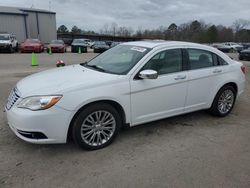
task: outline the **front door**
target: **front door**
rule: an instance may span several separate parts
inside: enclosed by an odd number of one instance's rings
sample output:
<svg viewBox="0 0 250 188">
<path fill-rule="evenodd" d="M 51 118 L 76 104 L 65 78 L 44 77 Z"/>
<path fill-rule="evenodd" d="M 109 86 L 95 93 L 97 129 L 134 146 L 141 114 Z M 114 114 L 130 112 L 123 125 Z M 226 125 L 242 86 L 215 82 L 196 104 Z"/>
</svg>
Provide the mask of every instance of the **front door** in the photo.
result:
<svg viewBox="0 0 250 188">
<path fill-rule="evenodd" d="M 187 71 L 183 71 L 183 58 L 181 49 L 171 49 L 162 51 L 153 56 L 143 67 L 140 71 L 149 69 L 157 71 L 159 75 L 157 79 L 140 79 L 136 77 L 131 79 L 130 83 L 131 87 L 131 109 L 132 125 L 134 125 L 159 119 L 182 113 L 184 110 L 187 88 Z"/>
</svg>

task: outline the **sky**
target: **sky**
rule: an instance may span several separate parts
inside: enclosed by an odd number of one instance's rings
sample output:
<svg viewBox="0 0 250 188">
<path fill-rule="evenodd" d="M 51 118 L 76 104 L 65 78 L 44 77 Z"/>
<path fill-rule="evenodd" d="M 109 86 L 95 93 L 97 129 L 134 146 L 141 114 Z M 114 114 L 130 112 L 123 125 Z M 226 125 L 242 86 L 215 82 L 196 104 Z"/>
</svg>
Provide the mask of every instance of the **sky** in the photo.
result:
<svg viewBox="0 0 250 188">
<path fill-rule="evenodd" d="M 1 0 L 0 6 L 34 7 L 35 8 L 56 11 L 57 25 L 58 26 L 65 24 L 70 30 L 73 25 L 77 25 L 80 29 L 99 31 L 106 24 L 116 23 L 120 26 L 130 27 L 135 30 L 139 28 L 144 29 L 153 29 L 162 26 L 166 27 L 175 22 L 178 25 L 194 20 L 201 20 L 208 24 L 214 24 L 218 25 L 221 24 L 227 26 L 231 26 L 236 19 L 243 19 L 250 20 L 250 0 L 208 0 L 204 1 L 200 0 L 50 0 Z"/>
</svg>

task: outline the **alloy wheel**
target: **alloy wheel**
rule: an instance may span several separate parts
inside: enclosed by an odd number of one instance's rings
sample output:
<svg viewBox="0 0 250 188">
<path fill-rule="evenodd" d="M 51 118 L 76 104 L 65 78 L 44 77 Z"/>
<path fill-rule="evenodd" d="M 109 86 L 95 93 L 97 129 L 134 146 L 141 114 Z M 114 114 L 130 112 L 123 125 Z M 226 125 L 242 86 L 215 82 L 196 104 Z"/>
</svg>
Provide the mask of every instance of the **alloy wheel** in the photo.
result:
<svg viewBox="0 0 250 188">
<path fill-rule="evenodd" d="M 87 144 L 91 146 L 100 146 L 106 143 L 113 135 L 116 128 L 116 121 L 114 117 L 110 112 L 104 110 L 100 110 L 92 113 L 87 116 L 84 120 L 81 126 L 81 137 L 83 141 Z"/>
</svg>

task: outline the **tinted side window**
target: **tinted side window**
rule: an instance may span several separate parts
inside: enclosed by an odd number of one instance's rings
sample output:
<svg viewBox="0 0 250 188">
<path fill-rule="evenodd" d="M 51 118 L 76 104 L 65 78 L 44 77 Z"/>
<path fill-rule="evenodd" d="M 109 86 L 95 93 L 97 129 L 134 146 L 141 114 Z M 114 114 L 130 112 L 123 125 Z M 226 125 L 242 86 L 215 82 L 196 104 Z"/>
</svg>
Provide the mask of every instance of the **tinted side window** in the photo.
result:
<svg viewBox="0 0 250 188">
<path fill-rule="evenodd" d="M 142 70 L 151 69 L 157 71 L 159 75 L 176 72 L 182 71 L 182 53 L 181 49 L 171 49 L 173 50 L 168 50 L 161 52 L 157 54 L 152 58 L 147 63 L 143 68 Z"/>
<path fill-rule="evenodd" d="M 217 56 L 218 61 L 219 65 L 228 65 L 228 64 L 224 59 L 219 56 Z"/>
<path fill-rule="evenodd" d="M 209 52 L 204 50 L 194 49 L 187 49 L 187 50 L 189 57 L 190 68 L 191 70 L 196 69 L 204 68 L 208 67 L 212 67 L 213 65 L 213 58 L 212 53 Z"/>
</svg>

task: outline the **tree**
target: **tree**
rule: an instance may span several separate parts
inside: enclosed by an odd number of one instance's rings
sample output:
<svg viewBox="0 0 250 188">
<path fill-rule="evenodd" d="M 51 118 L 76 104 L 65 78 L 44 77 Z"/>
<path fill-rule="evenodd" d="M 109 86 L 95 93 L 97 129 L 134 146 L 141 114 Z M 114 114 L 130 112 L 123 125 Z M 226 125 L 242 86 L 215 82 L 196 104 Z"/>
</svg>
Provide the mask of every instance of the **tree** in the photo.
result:
<svg viewBox="0 0 250 188">
<path fill-rule="evenodd" d="M 250 42 L 250 30 L 246 29 L 241 29 L 243 30 L 239 30 L 239 31 L 235 33 L 235 41 L 238 42 Z"/>
<path fill-rule="evenodd" d="M 79 34 L 83 31 L 76 26 L 73 26 L 71 30 L 72 33 L 77 34 Z"/>
<path fill-rule="evenodd" d="M 173 24 L 170 24 L 166 32 L 166 34 L 165 39 L 176 40 L 177 38 L 178 27 L 177 26 L 175 23 L 171 23 Z"/>
<path fill-rule="evenodd" d="M 177 31 L 177 27 L 178 28 L 176 24 L 174 23 L 173 23 L 169 25 L 168 30 L 172 32 L 173 32 Z"/>
<path fill-rule="evenodd" d="M 213 26 L 209 27 L 206 34 L 207 34 L 207 42 L 210 43 L 217 42 L 218 38 L 218 33 L 217 29 L 215 25 L 211 25 Z"/>
<path fill-rule="evenodd" d="M 68 33 L 69 32 L 68 28 L 64 25 L 62 25 L 58 27 L 57 32 L 60 33 Z"/>
<path fill-rule="evenodd" d="M 218 25 L 217 28 L 218 34 L 218 38 L 217 42 L 227 42 L 234 41 L 234 33 L 232 28 L 223 26 L 224 25 Z"/>
<path fill-rule="evenodd" d="M 109 25 L 108 24 L 104 24 L 103 29 L 103 34 L 108 35 L 109 33 Z"/>
<path fill-rule="evenodd" d="M 233 24 L 233 29 L 237 32 L 241 30 L 246 28 L 246 27 L 250 25 L 250 22 L 247 20 L 241 19 L 236 20 Z"/>
<path fill-rule="evenodd" d="M 116 36 L 117 32 L 116 34 L 118 27 L 118 25 L 114 22 L 111 24 L 110 31 L 111 29 L 110 33 L 114 36 Z"/>
</svg>

